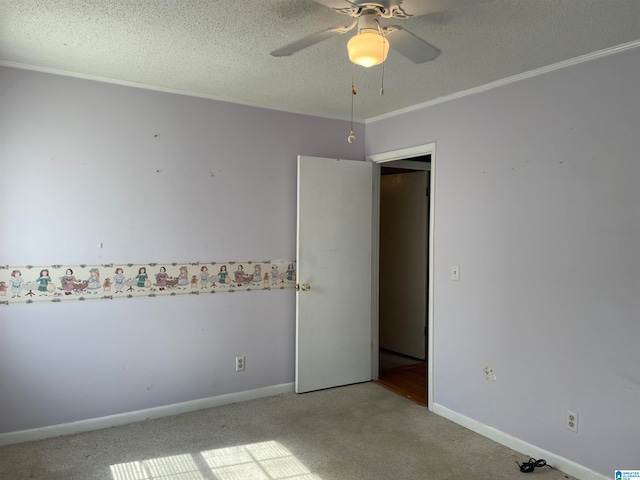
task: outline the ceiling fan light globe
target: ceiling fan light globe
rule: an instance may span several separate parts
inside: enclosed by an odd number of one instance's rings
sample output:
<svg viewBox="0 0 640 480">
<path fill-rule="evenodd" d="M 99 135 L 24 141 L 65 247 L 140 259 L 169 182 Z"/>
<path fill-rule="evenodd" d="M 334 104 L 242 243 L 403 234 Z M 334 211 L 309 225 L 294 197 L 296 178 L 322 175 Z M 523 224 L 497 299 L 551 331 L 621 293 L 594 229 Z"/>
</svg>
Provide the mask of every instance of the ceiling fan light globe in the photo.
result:
<svg viewBox="0 0 640 480">
<path fill-rule="evenodd" d="M 374 30 L 363 30 L 351 38 L 347 45 L 348 52 L 350 60 L 355 64 L 365 67 L 369 67 L 377 65 L 385 61 L 387 57 L 389 49 L 389 43 L 387 39 L 378 32 Z"/>
</svg>

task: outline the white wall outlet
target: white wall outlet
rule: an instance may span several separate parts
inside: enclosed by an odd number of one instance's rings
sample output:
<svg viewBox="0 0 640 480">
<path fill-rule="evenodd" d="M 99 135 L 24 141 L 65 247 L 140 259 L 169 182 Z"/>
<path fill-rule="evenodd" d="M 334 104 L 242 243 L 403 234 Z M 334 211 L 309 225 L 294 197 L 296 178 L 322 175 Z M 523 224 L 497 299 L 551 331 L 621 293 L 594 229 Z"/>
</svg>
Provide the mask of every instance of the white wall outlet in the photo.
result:
<svg viewBox="0 0 640 480">
<path fill-rule="evenodd" d="M 451 279 L 454 281 L 459 281 L 460 279 L 460 267 L 457 265 L 453 265 L 451 268 Z"/>
<path fill-rule="evenodd" d="M 245 370 L 245 357 L 243 356 L 240 356 L 236 357 L 236 372 Z"/>
<path fill-rule="evenodd" d="M 485 375 L 486 380 L 491 382 L 496 381 L 496 375 L 494 370 L 492 366 L 488 365 L 485 365 L 483 369 L 484 377 Z"/>
<path fill-rule="evenodd" d="M 578 414 L 574 412 L 570 411 L 566 411 L 566 428 L 572 431 L 577 433 L 578 431 Z"/>
</svg>

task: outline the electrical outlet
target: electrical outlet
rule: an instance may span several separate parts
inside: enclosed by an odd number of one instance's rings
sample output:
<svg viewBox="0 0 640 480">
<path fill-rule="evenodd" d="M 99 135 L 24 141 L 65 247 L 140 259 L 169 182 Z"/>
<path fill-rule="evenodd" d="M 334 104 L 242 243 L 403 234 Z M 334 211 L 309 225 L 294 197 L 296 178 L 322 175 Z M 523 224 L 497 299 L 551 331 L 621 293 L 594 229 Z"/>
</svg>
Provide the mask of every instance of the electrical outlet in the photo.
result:
<svg viewBox="0 0 640 480">
<path fill-rule="evenodd" d="M 568 411 L 566 413 L 566 428 L 572 431 L 577 433 L 578 431 L 578 414 L 574 412 Z"/>
<path fill-rule="evenodd" d="M 496 380 L 496 375 L 494 370 L 492 366 L 488 365 L 487 365 L 483 368 L 483 372 L 485 376 L 486 380 L 492 382 Z"/>
<path fill-rule="evenodd" d="M 245 370 L 245 357 L 243 356 L 238 356 L 240 357 L 236 357 L 236 372 Z"/>
</svg>

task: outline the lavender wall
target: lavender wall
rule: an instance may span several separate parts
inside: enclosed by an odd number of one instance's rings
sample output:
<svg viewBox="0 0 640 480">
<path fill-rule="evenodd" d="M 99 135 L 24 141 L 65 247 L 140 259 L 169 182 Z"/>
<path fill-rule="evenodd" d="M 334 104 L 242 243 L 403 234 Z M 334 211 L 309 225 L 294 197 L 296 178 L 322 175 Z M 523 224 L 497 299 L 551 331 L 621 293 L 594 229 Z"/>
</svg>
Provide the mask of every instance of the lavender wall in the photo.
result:
<svg viewBox="0 0 640 480">
<path fill-rule="evenodd" d="M 635 468 L 640 437 L 640 352 L 636 344 L 640 334 L 640 258 L 637 245 L 640 234 L 640 161 L 639 48 L 584 63 L 478 94 L 366 125 L 366 153 L 371 154 L 436 141 L 435 204 L 435 401 L 447 408 L 605 474 L 616 468 Z M 339 122 L 0 67 L 0 264 L 131 262 L 293 257 L 295 250 L 295 155 L 363 158 L 364 147 L 343 142 L 349 124 Z M 115 301 L 0 307 L 0 433 L 102 416 L 293 381 L 294 297 L 291 291 Z M 580 413 L 578 434 L 563 427 L 566 409 Z M 233 357 L 247 354 L 247 371 L 238 375 L 233 370 Z M 498 380 L 489 384 L 481 373 L 485 364 L 494 366 Z M 461 265 L 461 281 L 449 281 L 450 265 Z"/>
<path fill-rule="evenodd" d="M 27 71 L 0 67 L 0 265 L 71 263 L 226 261 L 230 260 L 295 258 L 296 155 L 363 158 L 364 143 L 347 144 L 348 123 Z M 0 434 L 292 382 L 294 377 L 294 293 L 290 290 L 148 299 L 0 306 Z M 246 372 L 235 373 L 235 355 L 246 355 Z M 364 138 L 362 125 L 357 125 L 357 137 Z"/>
<path fill-rule="evenodd" d="M 640 249 L 640 94 L 640 49 L 636 48 L 463 98 L 367 124 L 367 155 L 437 141 L 435 161 L 434 395 L 435 403 L 611 477 L 615 468 L 637 468 L 640 439 Z M 579 431 L 575 434 L 564 427 L 567 409 L 579 413 Z M 485 364 L 493 365 L 498 379 L 489 383 L 481 373 Z M 460 282 L 449 280 L 450 266 L 460 265 Z"/>
</svg>

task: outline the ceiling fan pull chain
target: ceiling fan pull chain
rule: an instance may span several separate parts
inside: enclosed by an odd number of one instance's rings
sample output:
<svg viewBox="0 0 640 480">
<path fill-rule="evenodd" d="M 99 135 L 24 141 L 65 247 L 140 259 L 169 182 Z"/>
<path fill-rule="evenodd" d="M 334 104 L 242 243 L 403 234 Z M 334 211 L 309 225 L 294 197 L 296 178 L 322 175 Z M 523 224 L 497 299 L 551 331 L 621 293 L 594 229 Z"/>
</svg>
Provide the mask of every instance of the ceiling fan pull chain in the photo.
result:
<svg viewBox="0 0 640 480">
<path fill-rule="evenodd" d="M 384 68 L 386 59 L 385 56 L 385 49 L 384 34 L 379 21 L 376 17 L 375 22 L 376 24 L 380 35 L 383 40 L 381 43 L 382 51 L 382 59 L 383 57 L 382 65 L 381 84 L 380 95 L 383 96 L 384 94 Z"/>
<path fill-rule="evenodd" d="M 385 66 L 386 60 L 383 60 L 382 65 L 381 84 L 380 95 L 383 96 L 384 94 L 384 78 Z M 384 43 L 383 41 L 382 45 L 383 53 L 385 47 Z M 384 57 L 384 52 L 383 55 Z"/>
<path fill-rule="evenodd" d="M 357 93 L 356 89 L 354 85 L 354 76 L 355 64 L 351 63 L 352 71 L 351 94 L 351 116 L 350 129 L 350 133 L 348 137 L 348 143 L 354 143 L 356 138 L 353 129 L 354 105 L 354 98 Z"/>
</svg>

